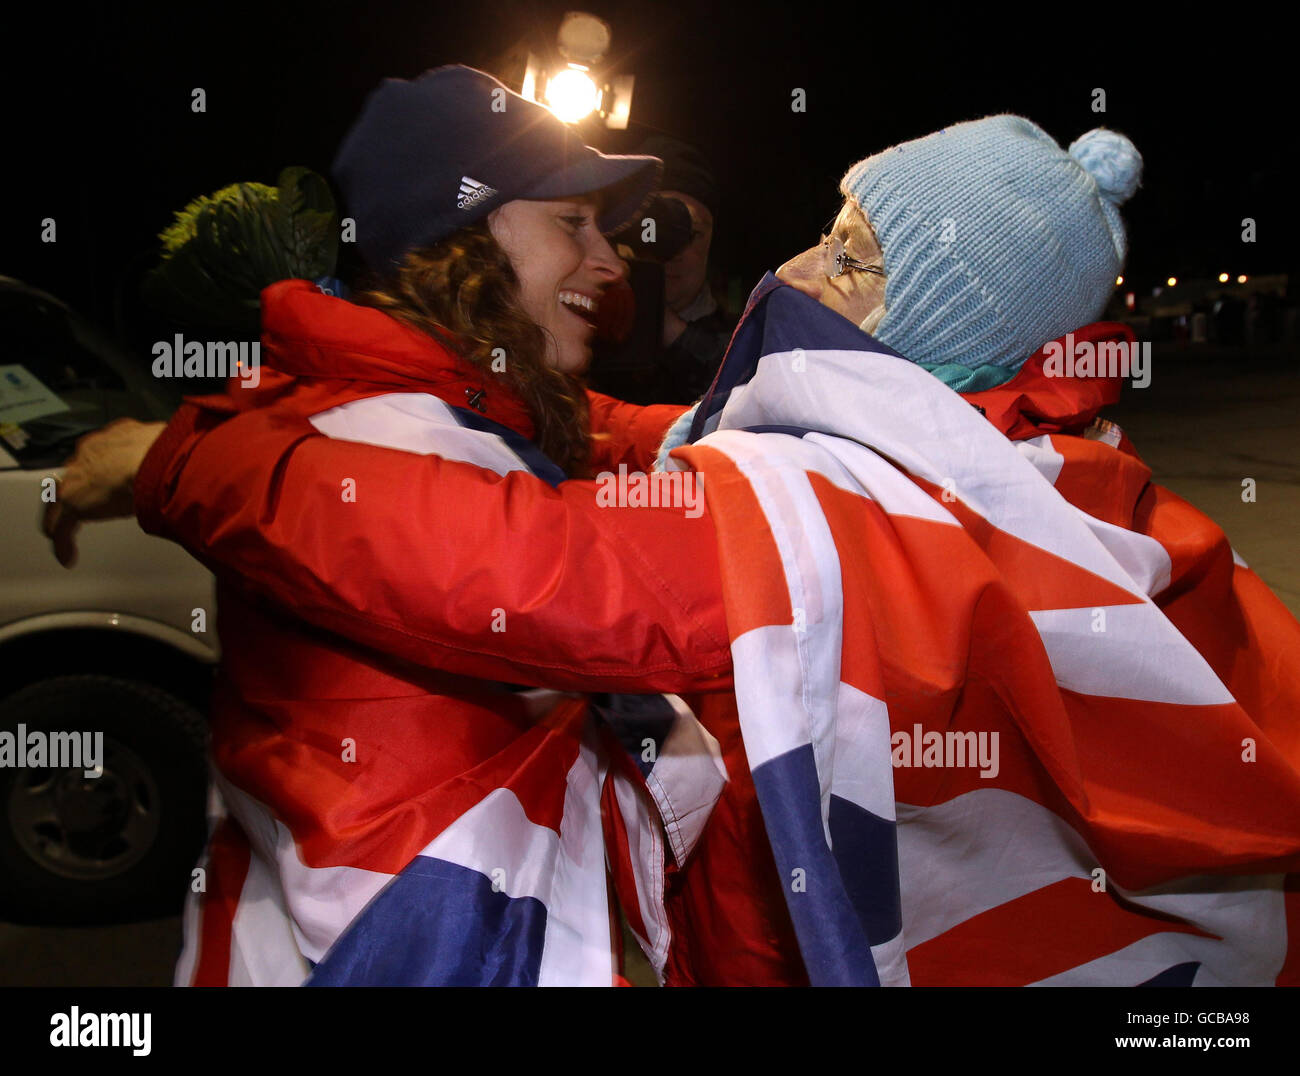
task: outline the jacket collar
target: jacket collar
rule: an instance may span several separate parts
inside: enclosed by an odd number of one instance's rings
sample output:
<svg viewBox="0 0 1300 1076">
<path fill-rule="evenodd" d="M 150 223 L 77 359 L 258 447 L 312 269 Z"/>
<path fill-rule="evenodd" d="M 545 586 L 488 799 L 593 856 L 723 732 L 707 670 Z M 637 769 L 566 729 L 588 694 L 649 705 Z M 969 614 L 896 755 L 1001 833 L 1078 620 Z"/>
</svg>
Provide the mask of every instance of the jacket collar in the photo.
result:
<svg viewBox="0 0 1300 1076">
<path fill-rule="evenodd" d="M 967 401 L 981 408 L 987 419 L 1013 441 L 1050 433 L 1079 433 L 1093 422 L 1102 408 L 1117 403 L 1124 376 L 1062 376 L 1055 363 L 1047 368 L 1048 359 L 1059 357 L 1065 370 L 1072 371 L 1077 367 L 1065 350 L 1072 345 L 1074 357 L 1101 343 L 1133 344 L 1134 334 L 1128 326 L 1113 322 L 1097 322 L 1082 327 L 1046 345 L 1028 359 L 1013 379 L 995 388 L 962 395 Z"/>
<path fill-rule="evenodd" d="M 285 394 L 296 381 L 319 382 L 326 395 L 344 390 L 354 397 L 397 391 L 421 391 L 436 395 L 452 406 L 470 409 L 530 439 L 535 430 L 524 402 L 500 380 L 491 377 L 428 335 L 380 311 L 324 294 L 310 281 L 290 278 L 271 285 L 262 291 L 262 384 L 250 393 L 235 393 L 242 406 L 257 406 Z M 303 402 L 309 406 L 322 393 L 308 392 Z"/>
</svg>

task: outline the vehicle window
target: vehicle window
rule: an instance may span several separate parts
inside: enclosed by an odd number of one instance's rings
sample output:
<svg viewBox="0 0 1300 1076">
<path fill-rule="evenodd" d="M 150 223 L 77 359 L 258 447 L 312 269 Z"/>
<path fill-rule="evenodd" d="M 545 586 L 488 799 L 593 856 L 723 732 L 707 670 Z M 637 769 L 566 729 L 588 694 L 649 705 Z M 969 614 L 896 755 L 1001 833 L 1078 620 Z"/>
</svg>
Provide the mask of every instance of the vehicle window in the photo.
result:
<svg viewBox="0 0 1300 1076">
<path fill-rule="evenodd" d="M 13 420 L 6 420 L 4 406 L 0 406 L 0 447 L 23 469 L 41 469 L 59 466 L 71 454 L 77 438 L 121 416 L 148 422 L 168 417 L 179 395 L 172 386 L 153 384 L 145 361 L 126 353 L 53 297 L 7 280 L 0 287 L 0 405 L 7 400 Z M 0 457 L 0 465 L 12 468 L 14 464 Z"/>
</svg>

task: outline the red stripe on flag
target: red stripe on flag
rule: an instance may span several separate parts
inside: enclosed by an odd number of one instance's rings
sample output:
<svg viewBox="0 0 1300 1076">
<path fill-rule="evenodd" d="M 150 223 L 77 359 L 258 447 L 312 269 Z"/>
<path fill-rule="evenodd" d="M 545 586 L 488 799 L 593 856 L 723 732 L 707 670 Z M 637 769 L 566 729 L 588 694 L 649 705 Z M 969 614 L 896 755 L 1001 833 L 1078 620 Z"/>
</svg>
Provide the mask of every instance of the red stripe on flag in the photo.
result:
<svg viewBox="0 0 1300 1076">
<path fill-rule="evenodd" d="M 792 624 L 793 616 L 783 564 L 765 515 L 751 486 L 729 457 L 716 450 L 696 445 L 682 451 L 693 465 L 707 474 L 708 503 L 719 537 L 720 548 L 727 552 L 719 559 L 730 639 L 735 639 L 756 627 Z"/>
<path fill-rule="evenodd" d="M 1022 986 L 1056 975 L 1124 948 L 1152 934 L 1172 932 L 1214 937 L 1192 925 L 1154 913 L 1141 912 L 1109 893 L 1094 892 L 1090 880 L 1069 877 L 970 918 L 941 935 L 908 950 L 907 957 L 912 985 L 979 986 Z"/>
<path fill-rule="evenodd" d="M 423 705 L 407 714 L 393 714 L 390 726 L 375 728 L 370 738 L 360 738 L 356 763 L 341 762 L 335 741 L 311 729 L 288 735 L 255 718 L 248 719 L 249 738 L 241 740 L 228 731 L 221 742 L 239 746 L 215 751 L 218 766 L 237 786 L 263 803 L 289 828 L 304 864 L 313 867 L 349 866 L 396 875 L 441 832 L 496 789 L 508 788 L 517 796 L 527 817 L 536 824 L 559 830 L 568 773 L 579 755 L 588 702 L 567 698 L 531 727 L 520 717 L 519 732 L 513 740 L 485 758 L 472 735 L 454 736 L 457 726 L 443 727 Z M 408 742 L 417 729 L 423 731 L 423 743 L 418 748 Z M 452 764 L 466 768 L 448 778 Z"/>
<path fill-rule="evenodd" d="M 878 503 L 837 487 L 819 474 L 809 473 L 809 479 L 825 516 L 839 555 L 843 592 L 853 597 L 844 604 L 842 680 L 877 698 L 888 698 L 893 716 L 908 722 L 921 716 L 895 709 L 914 702 L 926 714 L 941 707 L 948 712 L 967 680 L 973 628 L 1001 637 L 1006 654 L 1022 654 L 1026 646 L 1042 651 L 1037 630 L 1016 603 L 995 568 L 961 528 L 931 520 L 886 514 Z M 989 615 L 996 604 L 1003 615 Z M 999 589 L 1002 600 L 989 599 Z"/>
<path fill-rule="evenodd" d="M 1243 761 L 1240 741 L 1250 721 L 1233 705 L 1199 707 L 1088 696 L 1061 689 L 1056 710 L 1029 705 L 1017 692 L 988 696 L 977 683 L 947 720 L 936 714 L 922 725 L 923 732 L 1000 730 L 997 777 L 983 778 L 978 767 L 894 768 L 896 799 L 925 807 L 993 787 L 1022 795 L 1057 813 L 1079 831 L 1111 875 L 1128 889 L 1140 889 L 1189 875 L 1249 868 L 1254 873 L 1290 870 L 1295 863 L 1293 836 L 1278 820 L 1300 817 L 1300 792 L 1289 762 L 1265 739 L 1260 740 L 1254 762 Z M 893 731 L 906 731 L 914 741 L 913 727 L 892 718 Z M 1001 724 L 995 714 L 1005 701 L 1011 708 Z M 1032 754 L 1026 750 L 1025 736 L 1036 740 Z"/>
<path fill-rule="evenodd" d="M 944 501 L 942 488 L 913 475 L 912 481 L 925 490 L 957 519 L 966 533 L 985 553 L 1017 595 L 1022 605 L 1029 610 L 1084 608 L 1142 603 L 1141 597 L 1070 561 L 1000 529 L 963 503 L 959 496 Z"/>
<path fill-rule="evenodd" d="M 190 986 L 227 986 L 229 981 L 231 942 L 233 923 L 250 863 L 250 847 L 242 829 L 232 817 L 226 817 L 218 824 L 209 843 L 205 873 L 206 890 L 200 902 L 200 924 L 197 959 Z"/>
<path fill-rule="evenodd" d="M 648 939 L 648 932 L 642 915 L 634 868 L 632 863 L 625 819 L 618 804 L 614 774 L 610 772 L 601 791 L 600 805 L 606 852 L 607 870 L 612 883 L 611 900 L 616 900 L 633 931 L 642 939 Z M 626 753 L 611 734 L 603 737 L 610 749 L 611 766 L 621 770 L 626 777 L 639 785 L 641 781 L 639 771 L 634 779 L 627 771 L 635 768 L 628 760 L 625 766 Z M 646 803 L 650 819 L 657 819 L 657 813 L 652 803 Z M 658 872 L 665 868 L 665 864 L 649 864 L 651 870 Z M 644 800 L 648 800 L 648 794 L 639 786 L 636 794 Z M 615 921 L 612 932 L 621 938 L 621 926 Z"/>
<path fill-rule="evenodd" d="M 1120 451 L 1105 442 L 1058 434 L 1050 438 L 1052 446 L 1063 458 L 1063 464 L 1054 487 L 1072 504 L 1095 518 L 1131 530 L 1134 507 L 1151 478 L 1151 471 L 1137 456 Z"/>
</svg>

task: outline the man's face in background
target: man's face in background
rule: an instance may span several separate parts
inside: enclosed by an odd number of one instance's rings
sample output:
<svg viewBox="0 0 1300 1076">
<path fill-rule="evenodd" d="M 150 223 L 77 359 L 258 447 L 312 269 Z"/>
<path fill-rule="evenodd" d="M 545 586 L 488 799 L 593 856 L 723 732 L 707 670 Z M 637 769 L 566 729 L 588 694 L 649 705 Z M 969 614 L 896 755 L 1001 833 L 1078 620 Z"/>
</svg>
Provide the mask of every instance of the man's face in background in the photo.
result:
<svg viewBox="0 0 1300 1076">
<path fill-rule="evenodd" d="M 687 309 L 705 285 L 709 250 L 713 231 L 713 216 L 709 209 L 690 195 L 674 190 L 660 191 L 663 196 L 679 199 L 689 209 L 692 225 L 692 239 L 681 251 L 665 264 L 665 304 L 674 313 Z"/>
</svg>

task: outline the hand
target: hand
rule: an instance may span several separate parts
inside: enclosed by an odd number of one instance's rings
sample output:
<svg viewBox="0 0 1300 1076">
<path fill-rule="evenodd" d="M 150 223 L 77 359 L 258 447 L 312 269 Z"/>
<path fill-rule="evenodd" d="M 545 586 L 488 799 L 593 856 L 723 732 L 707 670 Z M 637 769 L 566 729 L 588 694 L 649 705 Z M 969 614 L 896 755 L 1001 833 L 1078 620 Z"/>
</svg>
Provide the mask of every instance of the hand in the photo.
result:
<svg viewBox="0 0 1300 1076">
<path fill-rule="evenodd" d="M 128 517 L 134 515 L 133 494 L 134 479 L 149 449 L 165 427 L 165 423 L 143 423 L 130 419 L 121 419 L 81 438 L 56 487 L 56 500 L 46 506 L 41 529 L 53 541 L 55 557 L 66 567 L 72 567 L 77 559 L 75 536 L 83 520 L 101 520 Z"/>
</svg>

